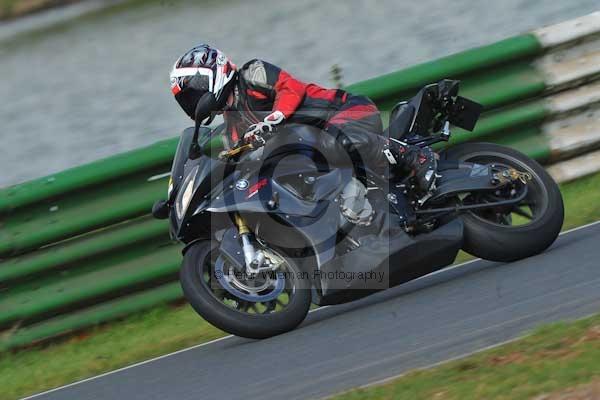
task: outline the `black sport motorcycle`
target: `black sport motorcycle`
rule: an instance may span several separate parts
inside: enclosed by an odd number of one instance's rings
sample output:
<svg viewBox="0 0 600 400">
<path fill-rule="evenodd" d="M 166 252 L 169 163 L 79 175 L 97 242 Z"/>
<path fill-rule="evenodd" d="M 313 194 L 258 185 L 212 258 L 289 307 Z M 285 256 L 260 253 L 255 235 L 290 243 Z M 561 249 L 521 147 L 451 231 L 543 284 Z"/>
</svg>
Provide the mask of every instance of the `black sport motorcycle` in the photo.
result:
<svg viewBox="0 0 600 400">
<path fill-rule="evenodd" d="M 291 330 L 303 321 L 312 303 L 326 305 L 348 302 L 420 277 L 452 264 L 460 249 L 483 259 L 507 262 L 531 256 L 541 252 L 554 242 L 563 224 L 563 202 L 558 186 L 538 163 L 514 149 L 488 143 L 464 143 L 439 150 L 438 173 L 435 189 L 425 195 L 418 191 L 409 173 L 402 176 L 382 175 L 344 158 L 345 153 L 331 137 L 310 126 L 287 124 L 275 135 L 259 143 L 245 144 L 223 152 L 217 157 L 206 150 L 207 144 L 223 130 L 222 126 L 212 130 L 201 124 L 211 118 L 215 98 L 206 93 L 196 107 L 196 127 L 183 131 L 173 164 L 168 199 L 154 204 L 153 213 L 156 218 L 170 218 L 171 237 L 185 244 L 180 278 L 185 297 L 197 312 L 213 325 L 235 335 L 252 338 L 265 338 Z M 409 101 L 400 103 L 393 109 L 387 134 L 391 139 L 422 146 L 449 141 L 451 124 L 472 131 L 483 107 L 458 95 L 459 81 L 444 80 L 425 87 Z"/>
</svg>

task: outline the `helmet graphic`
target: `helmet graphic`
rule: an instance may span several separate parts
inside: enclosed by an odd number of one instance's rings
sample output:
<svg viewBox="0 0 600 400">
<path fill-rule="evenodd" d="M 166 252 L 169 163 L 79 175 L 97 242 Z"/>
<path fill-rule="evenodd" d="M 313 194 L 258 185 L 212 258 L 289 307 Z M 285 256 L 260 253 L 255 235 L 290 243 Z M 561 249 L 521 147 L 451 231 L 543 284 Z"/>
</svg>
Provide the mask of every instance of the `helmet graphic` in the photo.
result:
<svg viewBox="0 0 600 400">
<path fill-rule="evenodd" d="M 195 109 L 199 99 L 207 92 L 214 93 L 218 109 L 223 108 L 235 82 L 236 72 L 235 65 L 219 50 L 205 44 L 201 44 L 188 51 L 176 61 L 170 75 L 171 90 L 182 109 L 193 119 Z"/>
</svg>

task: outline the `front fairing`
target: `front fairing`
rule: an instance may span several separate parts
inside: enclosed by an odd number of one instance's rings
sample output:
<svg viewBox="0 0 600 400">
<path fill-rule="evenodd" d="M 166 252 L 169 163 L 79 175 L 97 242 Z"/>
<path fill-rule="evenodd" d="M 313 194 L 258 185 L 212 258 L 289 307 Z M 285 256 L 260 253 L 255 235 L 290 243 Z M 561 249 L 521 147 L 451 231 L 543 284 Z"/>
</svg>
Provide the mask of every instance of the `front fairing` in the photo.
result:
<svg viewBox="0 0 600 400">
<path fill-rule="evenodd" d="M 172 236 L 178 240 L 187 241 L 194 234 L 193 229 L 203 225 L 206 230 L 214 231 L 217 214 L 226 214 L 232 212 L 281 214 L 281 218 L 303 217 L 304 220 L 318 218 L 339 193 L 345 184 L 352 176 L 352 165 L 341 168 L 326 164 L 332 157 L 330 153 L 335 150 L 332 146 L 323 146 L 323 140 L 329 138 L 314 128 L 299 126 L 284 133 L 280 132 L 278 137 L 268 142 L 266 146 L 256 151 L 244 154 L 237 162 L 224 162 L 208 157 L 201 157 L 195 160 L 187 160 L 183 168 L 183 178 L 176 194 L 175 207 L 171 214 Z M 305 196 L 290 187 L 288 177 L 308 177 L 315 178 L 311 188 L 311 196 Z M 185 213 L 177 212 L 177 205 L 182 203 L 185 196 L 187 205 Z M 192 200 L 189 192 L 193 192 Z"/>
<path fill-rule="evenodd" d="M 202 157 L 196 160 L 186 163 L 183 183 L 177 196 L 175 206 L 171 216 L 172 236 L 177 239 L 185 241 L 189 228 L 194 226 L 204 216 L 203 223 L 209 225 L 216 221 L 214 214 L 226 215 L 231 212 L 279 214 L 283 220 L 289 218 L 307 223 L 322 216 L 325 211 L 352 175 L 352 169 L 333 169 L 327 172 L 318 172 L 316 168 L 307 164 L 299 165 L 291 160 L 279 163 L 278 168 L 273 174 L 263 170 L 264 163 L 260 161 L 253 161 L 236 164 L 225 163 L 208 157 Z M 279 179 L 292 172 L 302 176 L 317 176 L 313 185 L 312 198 L 304 198 L 291 190 Z M 188 185 L 193 191 L 193 197 L 181 219 L 178 214 L 177 207 L 182 201 Z M 195 223 L 189 222 L 195 218 Z M 215 229 L 205 227 L 210 231 Z"/>
<path fill-rule="evenodd" d="M 181 239 L 182 235 L 182 231 L 191 217 L 197 209 L 199 203 L 205 201 L 214 192 L 214 188 L 218 187 L 224 178 L 228 173 L 228 164 L 218 160 L 206 156 L 202 156 L 195 160 L 188 160 L 184 163 L 181 183 L 177 189 L 173 206 L 170 215 L 171 229 L 171 233 L 174 238 Z"/>
<path fill-rule="evenodd" d="M 195 128 L 191 127 L 184 130 L 181 135 L 179 141 L 173 161 L 171 171 L 171 190 L 178 191 L 185 177 L 185 165 L 189 163 L 188 154 L 193 137 L 194 129 Z M 225 128 L 223 124 L 212 129 L 208 127 L 200 127 L 199 138 L 200 143 L 205 149 L 207 156 L 213 151 L 213 147 L 217 147 L 222 133 Z"/>
<path fill-rule="evenodd" d="M 288 216 L 302 216 L 310 218 L 317 218 L 328 204 L 325 200 L 308 201 L 300 198 L 291 193 L 272 177 L 246 176 L 236 171 L 225 180 L 221 186 L 212 192 L 212 196 L 200 204 L 196 211 L 198 213 L 205 211 L 219 213 L 235 211 L 265 213 L 276 213 Z M 240 182 L 248 182 L 241 185 L 237 184 Z"/>
</svg>

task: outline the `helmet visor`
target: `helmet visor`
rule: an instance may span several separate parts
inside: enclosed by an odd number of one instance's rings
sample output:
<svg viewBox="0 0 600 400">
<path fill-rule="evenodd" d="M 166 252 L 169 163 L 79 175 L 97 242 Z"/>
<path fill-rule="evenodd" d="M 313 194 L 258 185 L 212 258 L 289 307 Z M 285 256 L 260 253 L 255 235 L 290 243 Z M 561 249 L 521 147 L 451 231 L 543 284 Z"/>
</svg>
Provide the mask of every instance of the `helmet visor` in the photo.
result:
<svg viewBox="0 0 600 400">
<path fill-rule="evenodd" d="M 188 87 L 196 90 L 206 92 L 211 91 L 211 87 L 210 76 L 206 75 L 202 75 L 198 73 L 196 75 L 184 78 L 184 87 Z"/>
<path fill-rule="evenodd" d="M 175 95 L 176 100 L 180 106 L 190 118 L 194 119 L 195 109 L 197 104 L 199 100 L 207 91 L 198 90 L 190 88 L 185 88 Z"/>
<path fill-rule="evenodd" d="M 205 75 L 197 74 L 195 75 L 182 78 L 182 81 L 180 85 L 183 89 L 175 95 L 175 98 L 178 103 L 190 118 L 194 119 L 195 109 L 199 99 L 210 90 L 210 83 L 209 76 Z"/>
<path fill-rule="evenodd" d="M 206 68 L 176 68 L 171 72 L 170 77 L 173 80 L 177 80 L 182 88 L 189 82 L 194 80 L 193 84 L 200 86 L 205 86 L 205 90 L 212 91 L 213 89 L 213 77 L 214 73 L 212 69 Z"/>
</svg>

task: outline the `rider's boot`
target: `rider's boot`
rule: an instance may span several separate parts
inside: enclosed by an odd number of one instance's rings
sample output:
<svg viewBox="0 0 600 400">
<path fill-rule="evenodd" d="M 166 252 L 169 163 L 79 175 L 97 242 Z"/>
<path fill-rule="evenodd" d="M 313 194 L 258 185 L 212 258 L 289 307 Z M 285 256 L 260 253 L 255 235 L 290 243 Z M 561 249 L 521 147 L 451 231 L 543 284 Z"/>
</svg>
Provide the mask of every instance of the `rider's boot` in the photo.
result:
<svg viewBox="0 0 600 400">
<path fill-rule="evenodd" d="M 395 171 L 403 172 L 412 171 L 416 178 L 419 189 L 424 193 L 428 193 L 435 189 L 435 185 L 437 166 L 437 162 L 434 151 L 429 147 L 422 147 L 411 145 L 391 139 L 384 147 L 383 153 Z"/>
</svg>

